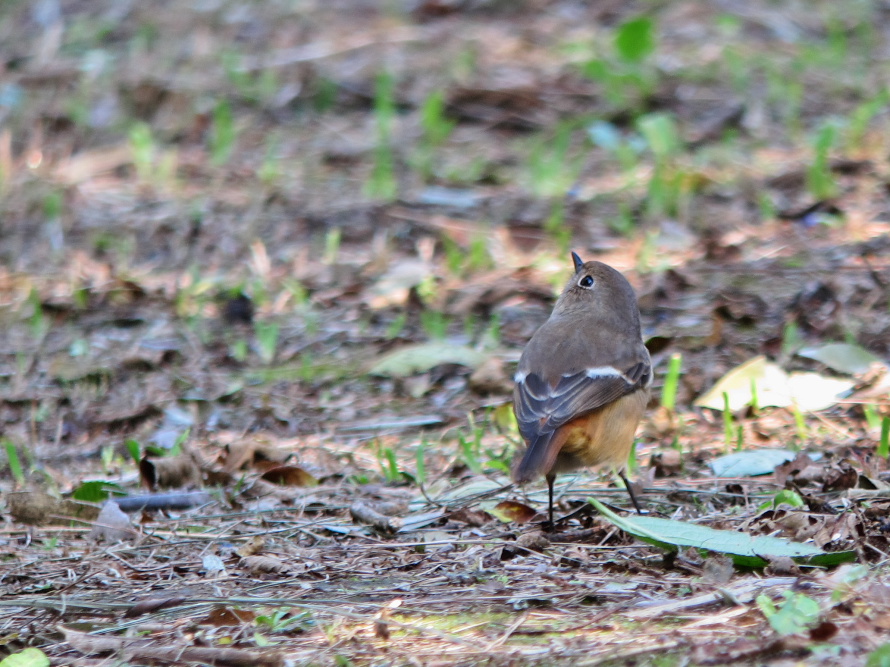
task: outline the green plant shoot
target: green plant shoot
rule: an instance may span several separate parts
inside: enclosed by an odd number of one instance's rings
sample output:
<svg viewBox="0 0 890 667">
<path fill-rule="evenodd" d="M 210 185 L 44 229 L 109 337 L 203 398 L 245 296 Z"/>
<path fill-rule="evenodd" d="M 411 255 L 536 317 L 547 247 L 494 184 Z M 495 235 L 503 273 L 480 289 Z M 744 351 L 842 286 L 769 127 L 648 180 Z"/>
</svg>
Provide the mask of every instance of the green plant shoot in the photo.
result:
<svg viewBox="0 0 890 667">
<path fill-rule="evenodd" d="M 729 451 L 734 439 L 735 433 L 734 422 L 732 412 L 730 408 L 730 404 L 729 397 L 727 392 L 723 392 L 724 407 L 723 412 L 723 418 L 726 450 Z"/>
<path fill-rule="evenodd" d="M 391 143 L 392 127 L 396 112 L 394 93 L 395 86 L 393 77 L 389 72 L 383 71 L 376 78 L 375 87 L 374 110 L 377 129 L 377 141 L 374 153 L 374 161 L 370 179 L 366 185 L 365 190 L 369 196 L 389 201 L 395 198 L 397 193 L 397 185 L 394 169 L 394 158 Z"/>
<path fill-rule="evenodd" d="M 258 352 L 262 361 L 267 364 L 272 363 L 275 357 L 279 335 L 279 324 L 272 322 L 267 322 L 257 321 L 255 324 L 255 332 L 257 340 Z"/>
<path fill-rule="evenodd" d="M 820 612 L 819 605 L 817 601 L 801 593 L 786 591 L 784 603 L 778 609 L 769 597 L 763 594 L 757 597 L 756 602 L 773 629 L 781 636 L 787 636 L 801 633 L 818 623 Z"/>
<path fill-rule="evenodd" d="M 881 431 L 880 442 L 877 451 L 877 455 L 885 459 L 890 457 L 890 416 L 886 416 L 882 418 L 881 427 Z"/>
<path fill-rule="evenodd" d="M 661 404 L 666 410 L 674 411 L 676 402 L 676 397 L 682 365 L 682 354 L 676 353 L 670 357 L 666 376 L 662 392 Z"/>
<path fill-rule="evenodd" d="M 425 455 L 427 443 L 423 438 L 417 448 L 415 456 L 416 462 L 416 473 L 415 478 L 418 484 L 421 485 L 425 484 L 426 479 Z"/>
<path fill-rule="evenodd" d="M 3 442 L 7 457 L 11 474 L 18 487 L 24 487 L 26 481 L 20 459 L 15 445 L 6 438 Z"/>
<path fill-rule="evenodd" d="M 211 163 L 217 167 L 225 165 L 230 158 L 234 148 L 236 137 L 236 132 L 231 107 L 227 101 L 221 99 L 214 108 L 210 140 Z"/>
</svg>

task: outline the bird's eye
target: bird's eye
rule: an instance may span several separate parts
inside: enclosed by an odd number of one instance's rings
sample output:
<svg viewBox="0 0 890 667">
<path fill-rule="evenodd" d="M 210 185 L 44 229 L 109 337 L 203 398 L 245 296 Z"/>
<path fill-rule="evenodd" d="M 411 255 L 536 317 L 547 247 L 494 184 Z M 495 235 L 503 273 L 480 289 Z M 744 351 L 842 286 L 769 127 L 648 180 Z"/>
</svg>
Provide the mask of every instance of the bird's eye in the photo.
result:
<svg viewBox="0 0 890 667">
<path fill-rule="evenodd" d="M 579 286 L 586 289 L 592 287 L 594 283 L 594 281 L 592 277 L 586 274 L 578 283 Z"/>
</svg>

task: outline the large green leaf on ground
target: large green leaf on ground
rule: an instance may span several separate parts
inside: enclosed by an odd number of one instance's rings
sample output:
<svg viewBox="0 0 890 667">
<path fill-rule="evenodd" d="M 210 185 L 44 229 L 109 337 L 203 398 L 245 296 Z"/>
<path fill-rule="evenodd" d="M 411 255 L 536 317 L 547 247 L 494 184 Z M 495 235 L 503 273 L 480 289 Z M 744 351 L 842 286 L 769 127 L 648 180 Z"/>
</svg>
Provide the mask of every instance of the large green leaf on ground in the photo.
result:
<svg viewBox="0 0 890 667">
<path fill-rule="evenodd" d="M 405 346 L 397 349 L 385 355 L 369 369 L 369 374 L 376 375 L 398 377 L 405 377 L 419 372 L 423 372 L 441 364 L 456 364 L 474 368 L 483 362 L 489 355 L 469 347 L 442 342 L 433 342 L 422 344 Z"/>
<path fill-rule="evenodd" d="M 741 451 L 721 456 L 713 460 L 709 464 L 716 477 L 744 477 L 770 474 L 781 464 L 795 459 L 797 453 L 791 450 L 781 449 L 768 449 L 764 448 Z"/>
<path fill-rule="evenodd" d="M 768 559 L 789 557 L 800 563 L 812 565 L 833 565 L 855 559 L 855 552 L 825 552 L 815 546 L 775 537 L 755 536 L 736 531 L 715 529 L 695 524 L 654 517 L 640 516 L 621 517 L 592 497 L 587 500 L 594 505 L 601 515 L 622 530 L 646 542 L 674 552 L 679 547 L 690 547 L 726 554 L 731 557 L 736 565 L 751 567 L 762 567 L 768 564 Z"/>
</svg>

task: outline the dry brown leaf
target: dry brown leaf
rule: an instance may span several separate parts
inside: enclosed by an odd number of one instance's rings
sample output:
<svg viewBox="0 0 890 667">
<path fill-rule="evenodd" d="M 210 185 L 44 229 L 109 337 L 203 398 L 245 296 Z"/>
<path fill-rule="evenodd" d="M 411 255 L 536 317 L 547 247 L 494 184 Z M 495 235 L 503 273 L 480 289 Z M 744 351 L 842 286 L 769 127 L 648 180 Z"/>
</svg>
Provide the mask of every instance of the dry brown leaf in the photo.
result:
<svg viewBox="0 0 890 667">
<path fill-rule="evenodd" d="M 305 487 L 314 487 L 318 485 L 318 480 L 313 476 L 298 466 L 290 465 L 280 465 L 268 469 L 261 475 L 262 479 L 275 484 L 284 486 Z"/>
<path fill-rule="evenodd" d="M 536 510 L 526 504 L 515 501 L 506 500 L 498 503 L 488 512 L 504 523 L 514 522 L 522 524 L 531 521 L 533 517 L 537 514 Z"/>
<path fill-rule="evenodd" d="M 254 574 L 281 574 L 289 571 L 289 566 L 279 559 L 271 556 L 247 556 L 242 558 L 239 564 Z"/>
</svg>

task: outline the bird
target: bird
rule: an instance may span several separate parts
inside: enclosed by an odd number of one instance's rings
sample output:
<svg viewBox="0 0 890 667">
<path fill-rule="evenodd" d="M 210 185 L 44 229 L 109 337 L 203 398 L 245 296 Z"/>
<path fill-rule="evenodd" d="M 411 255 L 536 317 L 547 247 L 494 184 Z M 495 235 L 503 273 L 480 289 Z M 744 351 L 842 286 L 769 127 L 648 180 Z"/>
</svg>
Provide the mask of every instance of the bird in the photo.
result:
<svg viewBox="0 0 890 667">
<path fill-rule="evenodd" d="M 523 484 L 544 475 L 548 485 L 548 522 L 553 526 L 553 486 L 556 474 L 587 466 L 611 465 L 624 482 L 637 513 L 642 513 L 623 471 L 633 444 L 636 429 L 646 409 L 653 376 L 650 356 L 642 338 L 639 310 L 633 288 L 619 271 L 599 261 L 582 261 L 577 253 L 571 252 L 575 271 L 557 301 L 549 318 L 534 334 L 521 355 L 514 378 L 513 407 L 520 433 L 527 446 L 511 470 L 512 481 Z"/>
</svg>

